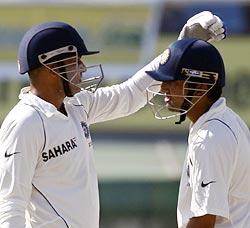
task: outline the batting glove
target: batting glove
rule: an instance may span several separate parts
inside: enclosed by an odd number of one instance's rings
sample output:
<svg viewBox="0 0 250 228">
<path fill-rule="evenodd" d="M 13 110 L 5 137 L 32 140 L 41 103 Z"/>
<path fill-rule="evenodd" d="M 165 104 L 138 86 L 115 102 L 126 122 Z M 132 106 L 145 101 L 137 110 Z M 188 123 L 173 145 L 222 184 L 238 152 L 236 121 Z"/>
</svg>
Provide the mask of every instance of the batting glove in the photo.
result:
<svg viewBox="0 0 250 228">
<path fill-rule="evenodd" d="M 223 40 L 226 36 L 226 33 L 223 24 L 222 20 L 217 16 L 208 11 L 204 11 L 202 12 L 197 14 L 190 18 L 187 22 L 182 29 L 178 38 L 178 40 L 180 40 L 184 38 L 196 38 L 204 40 L 210 42 Z"/>
</svg>

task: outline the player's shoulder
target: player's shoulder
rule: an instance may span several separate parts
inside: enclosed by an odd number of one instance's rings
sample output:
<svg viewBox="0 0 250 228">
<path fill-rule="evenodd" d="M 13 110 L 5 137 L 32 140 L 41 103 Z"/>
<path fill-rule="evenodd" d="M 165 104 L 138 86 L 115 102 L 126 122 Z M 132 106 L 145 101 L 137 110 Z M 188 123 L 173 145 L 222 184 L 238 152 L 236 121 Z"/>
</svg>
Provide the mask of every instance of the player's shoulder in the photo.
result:
<svg viewBox="0 0 250 228">
<path fill-rule="evenodd" d="M 1 128 L 7 128 L 15 126 L 19 126 L 20 128 L 24 128 L 29 129 L 32 125 L 32 128 L 38 127 L 40 125 L 39 120 L 39 116 L 36 110 L 32 107 L 28 105 L 23 103 L 24 102 L 19 101 L 10 111 L 7 115 L 2 124 Z"/>
<path fill-rule="evenodd" d="M 237 143 L 238 143 L 238 133 L 236 123 L 230 118 L 222 118 L 215 116 L 206 120 L 201 128 L 201 131 L 206 131 L 209 137 L 207 137 L 213 139 L 213 141 L 217 141 L 219 143 L 228 142 L 232 140 L 233 141 Z"/>
<path fill-rule="evenodd" d="M 210 156 L 210 158 L 214 158 L 220 156 L 222 159 L 225 154 L 229 154 L 233 155 L 236 148 L 238 144 L 238 140 L 237 136 L 234 131 L 228 124 L 221 119 L 217 118 L 218 119 L 212 118 L 202 124 L 196 132 L 189 140 L 189 150 L 195 152 L 197 159 L 204 159 L 204 157 Z M 206 153 L 203 152 L 206 151 Z"/>
</svg>

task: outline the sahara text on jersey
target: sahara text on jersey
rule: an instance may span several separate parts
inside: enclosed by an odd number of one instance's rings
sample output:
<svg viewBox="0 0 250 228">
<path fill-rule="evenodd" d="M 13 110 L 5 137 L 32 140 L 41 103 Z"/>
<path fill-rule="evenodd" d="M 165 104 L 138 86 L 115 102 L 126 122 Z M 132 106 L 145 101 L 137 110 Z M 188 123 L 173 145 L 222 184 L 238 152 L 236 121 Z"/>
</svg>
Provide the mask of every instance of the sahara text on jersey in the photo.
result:
<svg viewBox="0 0 250 228">
<path fill-rule="evenodd" d="M 71 139 L 67 141 L 60 145 L 54 147 L 47 152 L 44 152 L 42 153 L 43 161 L 46 162 L 51 159 L 54 158 L 58 157 L 57 156 L 65 154 L 66 152 L 70 152 L 72 150 L 77 147 L 76 140 L 75 136 L 74 138 Z"/>
</svg>

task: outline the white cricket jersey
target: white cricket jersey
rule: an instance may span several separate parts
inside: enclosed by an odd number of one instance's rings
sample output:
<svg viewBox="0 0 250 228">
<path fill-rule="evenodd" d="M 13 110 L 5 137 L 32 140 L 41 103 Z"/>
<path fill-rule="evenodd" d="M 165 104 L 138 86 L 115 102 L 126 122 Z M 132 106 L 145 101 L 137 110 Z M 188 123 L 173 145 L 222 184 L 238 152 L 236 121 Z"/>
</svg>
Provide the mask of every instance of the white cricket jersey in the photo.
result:
<svg viewBox="0 0 250 228">
<path fill-rule="evenodd" d="M 217 102 L 213 104 L 209 111 L 204 114 L 191 126 L 188 141 L 189 146 L 187 152 L 180 185 L 177 211 L 178 227 L 182 228 L 186 226 L 190 218 L 211 214 L 216 215 L 216 219 L 215 228 L 245 228 L 250 227 L 250 137 L 249 130 L 240 117 L 227 107 L 225 98 L 220 98 Z"/>
<path fill-rule="evenodd" d="M 89 129 L 90 124 L 126 116 L 135 112 L 146 104 L 146 97 L 145 88 L 154 82 L 144 71 L 149 70 L 155 70 L 160 62 L 158 57 L 148 65 L 131 78 L 122 84 L 98 89 L 94 94 L 83 90 L 70 99 L 65 100 L 66 117 L 51 104 L 30 93 L 27 89 L 22 92 L 19 102 L 8 115 L 2 125 L 0 133 L 0 228 L 21 228 L 28 227 L 30 222 L 31 227 L 56 228 L 99 228 L 99 202 L 97 178 L 93 156 L 93 146 Z M 25 211 L 27 211 L 30 218 L 25 220 Z"/>
</svg>

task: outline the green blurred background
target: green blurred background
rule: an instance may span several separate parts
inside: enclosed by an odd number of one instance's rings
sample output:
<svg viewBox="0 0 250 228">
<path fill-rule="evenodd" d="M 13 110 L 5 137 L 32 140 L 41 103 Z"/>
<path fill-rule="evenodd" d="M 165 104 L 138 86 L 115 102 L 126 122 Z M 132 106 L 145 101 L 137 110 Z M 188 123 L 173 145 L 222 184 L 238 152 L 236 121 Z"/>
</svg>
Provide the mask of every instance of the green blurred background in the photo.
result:
<svg viewBox="0 0 250 228">
<path fill-rule="evenodd" d="M 132 4 L 120 3 L 104 4 L 105 0 L 99 4 L 74 4 L 69 4 L 47 4 L 40 2 L 36 4 L 1 4 L 0 11 L 1 18 L 0 25 L 0 111 L 0 123 L 18 100 L 18 94 L 21 87 L 28 85 L 27 76 L 19 76 L 17 72 L 16 60 L 18 45 L 24 33 L 32 25 L 46 21 L 65 21 L 76 27 L 83 37 L 89 50 L 100 50 L 100 54 L 83 59 L 87 64 L 102 63 L 105 75 L 104 86 L 124 81 L 154 57 L 161 53 L 167 46 L 177 38 L 178 34 L 186 20 L 196 13 L 205 10 L 210 10 L 222 18 L 228 28 L 228 36 L 226 40 L 215 44 L 224 57 L 227 76 L 227 83 L 224 93 L 230 106 L 250 125 L 250 94 L 249 90 L 250 82 L 250 43 L 249 30 L 250 26 L 249 13 L 250 4 L 233 2 L 229 4 L 222 1 L 210 3 L 175 3 L 175 1 L 156 3 Z M 137 113 L 128 117 L 91 126 L 96 154 L 96 165 L 100 181 L 101 219 L 101 228 L 119 228 L 176 227 L 176 206 L 178 191 L 178 184 L 185 152 L 187 134 L 189 122 L 187 121 L 180 126 L 174 124 L 174 120 L 160 121 L 155 119 L 147 106 Z"/>
</svg>

